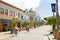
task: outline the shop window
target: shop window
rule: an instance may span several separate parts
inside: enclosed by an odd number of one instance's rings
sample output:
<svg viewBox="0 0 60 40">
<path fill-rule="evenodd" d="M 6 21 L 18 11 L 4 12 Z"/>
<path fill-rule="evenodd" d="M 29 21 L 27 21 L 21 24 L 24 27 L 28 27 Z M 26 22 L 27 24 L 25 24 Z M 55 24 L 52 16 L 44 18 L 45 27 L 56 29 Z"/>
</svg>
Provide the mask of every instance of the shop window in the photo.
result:
<svg viewBox="0 0 60 40">
<path fill-rule="evenodd" d="M 5 14 L 8 15 L 8 11 L 9 10 L 5 9 Z"/>
<path fill-rule="evenodd" d="M 0 13 L 3 14 L 4 13 L 4 9 L 2 8 L 0 8 Z"/>
</svg>

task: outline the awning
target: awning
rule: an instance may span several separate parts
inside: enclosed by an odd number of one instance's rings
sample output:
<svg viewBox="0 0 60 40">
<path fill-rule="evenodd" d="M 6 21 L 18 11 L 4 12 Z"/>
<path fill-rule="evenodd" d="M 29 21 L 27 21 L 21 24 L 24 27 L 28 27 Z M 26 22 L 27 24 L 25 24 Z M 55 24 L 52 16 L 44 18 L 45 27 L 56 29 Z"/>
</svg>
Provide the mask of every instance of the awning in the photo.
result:
<svg viewBox="0 0 60 40">
<path fill-rule="evenodd" d="M 12 20 L 6 19 L 0 19 L 0 22 L 12 22 Z"/>
</svg>

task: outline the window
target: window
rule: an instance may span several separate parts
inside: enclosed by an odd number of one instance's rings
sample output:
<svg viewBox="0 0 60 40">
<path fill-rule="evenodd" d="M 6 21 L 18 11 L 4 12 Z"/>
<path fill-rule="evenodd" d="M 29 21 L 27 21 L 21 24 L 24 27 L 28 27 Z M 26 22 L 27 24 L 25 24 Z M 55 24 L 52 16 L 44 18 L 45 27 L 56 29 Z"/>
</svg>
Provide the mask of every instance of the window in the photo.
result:
<svg viewBox="0 0 60 40">
<path fill-rule="evenodd" d="M 10 9 L 10 16 L 16 17 L 15 16 L 15 11 L 11 11 Z"/>
<path fill-rule="evenodd" d="M 12 16 L 15 17 L 15 13 L 16 12 L 12 11 Z"/>
<path fill-rule="evenodd" d="M 12 11 L 10 9 L 10 16 L 12 16 Z"/>
<path fill-rule="evenodd" d="M 1 14 L 4 13 L 4 9 L 2 8 L 0 8 L 0 12 Z"/>
<path fill-rule="evenodd" d="M 18 12 L 18 17 L 20 17 L 20 14 Z"/>
<path fill-rule="evenodd" d="M 23 15 L 22 14 L 21 19 L 23 19 Z"/>
<path fill-rule="evenodd" d="M 8 15 L 8 11 L 9 10 L 5 9 L 5 14 Z"/>
</svg>

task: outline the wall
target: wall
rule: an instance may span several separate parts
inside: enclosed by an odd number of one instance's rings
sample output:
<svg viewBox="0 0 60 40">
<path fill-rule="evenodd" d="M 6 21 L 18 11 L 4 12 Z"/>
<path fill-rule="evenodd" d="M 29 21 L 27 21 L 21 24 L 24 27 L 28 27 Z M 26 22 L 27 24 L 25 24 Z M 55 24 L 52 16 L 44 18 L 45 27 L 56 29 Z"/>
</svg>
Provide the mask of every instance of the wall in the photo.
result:
<svg viewBox="0 0 60 40">
<path fill-rule="evenodd" d="M 2 32 L 2 22 L 0 22 L 0 32 Z"/>
<path fill-rule="evenodd" d="M 18 17 L 18 13 L 22 14 L 23 13 L 19 10 L 12 7 L 6 5 L 2 3 L 0 3 L 0 7 L 3 8 L 10 10 L 15 11 L 15 17 L 17 18 Z M 10 14 L 9 12 L 8 10 L 8 14 Z M 8 15 L 8 16 L 9 16 L 10 15 Z"/>
</svg>

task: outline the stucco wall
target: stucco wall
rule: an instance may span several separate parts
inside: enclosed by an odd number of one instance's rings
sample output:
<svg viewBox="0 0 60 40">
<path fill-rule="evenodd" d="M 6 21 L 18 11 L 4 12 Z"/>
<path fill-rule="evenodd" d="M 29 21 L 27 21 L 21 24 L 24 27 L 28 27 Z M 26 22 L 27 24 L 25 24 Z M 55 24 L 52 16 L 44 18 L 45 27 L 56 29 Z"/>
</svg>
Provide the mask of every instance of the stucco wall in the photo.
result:
<svg viewBox="0 0 60 40">
<path fill-rule="evenodd" d="M 22 11 L 19 10 L 12 7 L 11 7 L 4 4 L 3 3 L 0 3 L 0 8 L 4 8 L 4 9 L 7 9 L 12 11 L 15 11 L 15 16 L 17 18 L 18 17 L 18 13 L 20 13 L 20 16 L 22 14 Z M 8 14 L 9 14 L 9 11 L 8 11 Z M 9 15 L 8 15 L 9 16 Z"/>
</svg>

